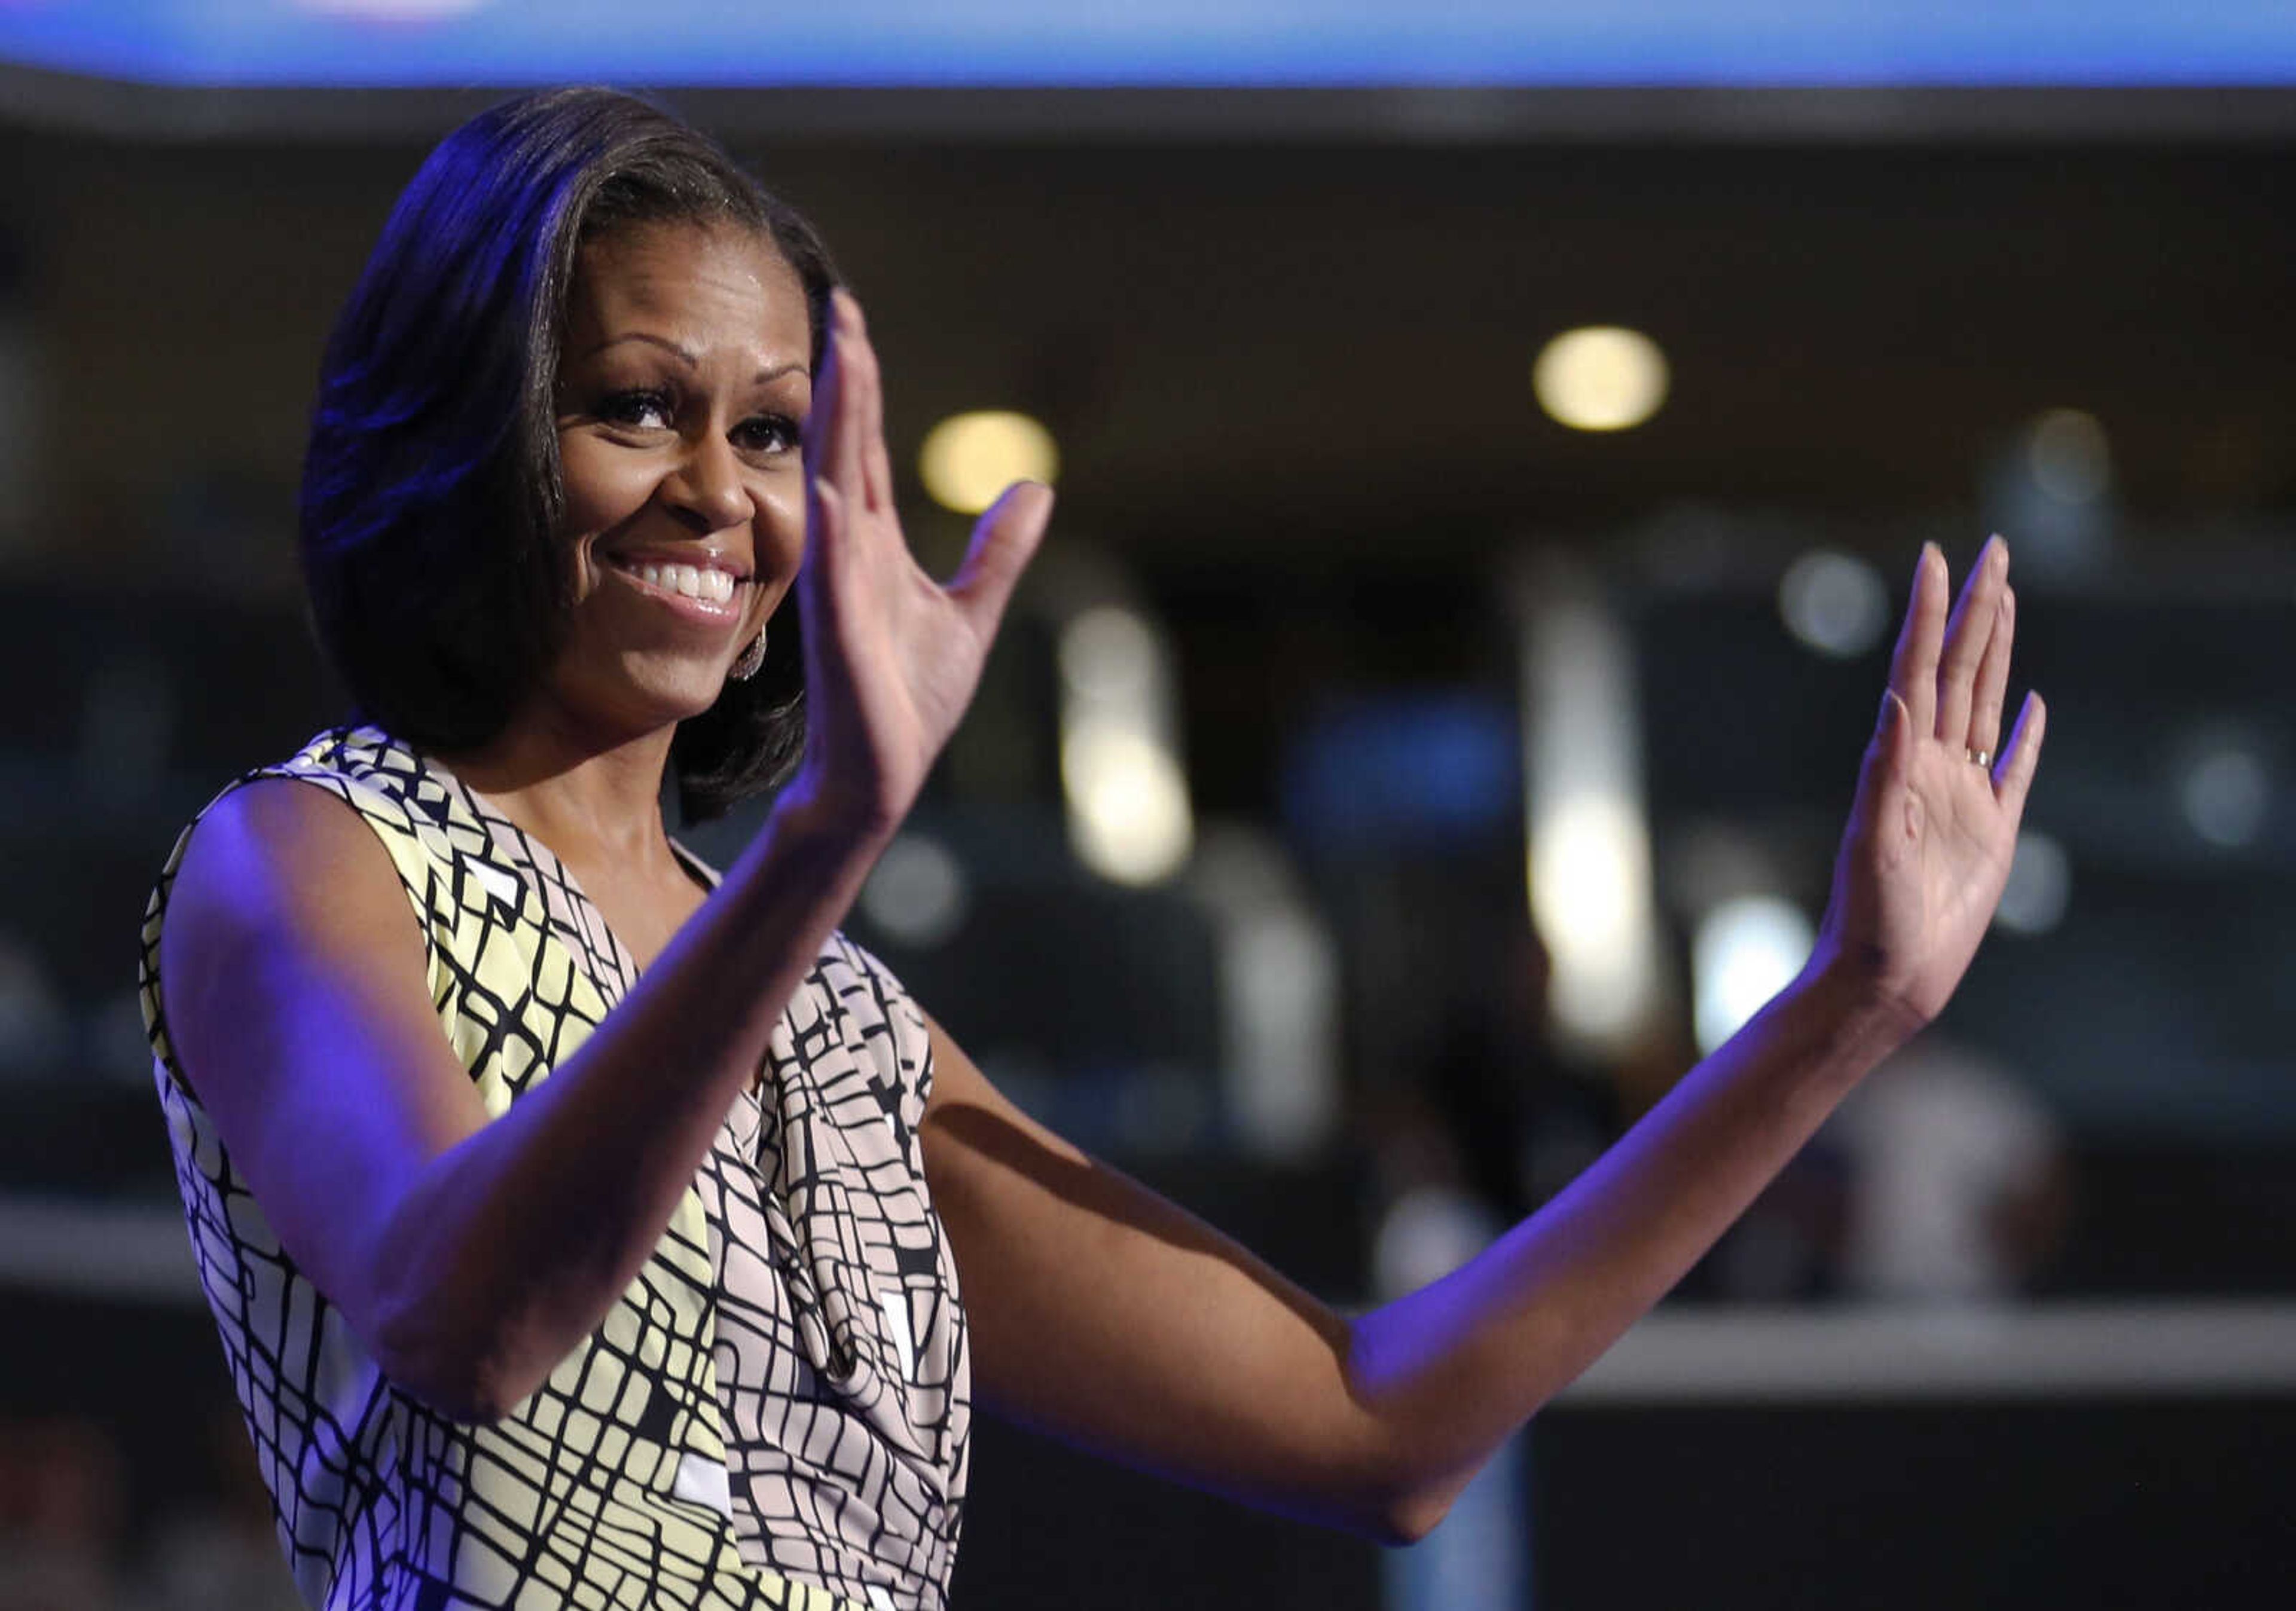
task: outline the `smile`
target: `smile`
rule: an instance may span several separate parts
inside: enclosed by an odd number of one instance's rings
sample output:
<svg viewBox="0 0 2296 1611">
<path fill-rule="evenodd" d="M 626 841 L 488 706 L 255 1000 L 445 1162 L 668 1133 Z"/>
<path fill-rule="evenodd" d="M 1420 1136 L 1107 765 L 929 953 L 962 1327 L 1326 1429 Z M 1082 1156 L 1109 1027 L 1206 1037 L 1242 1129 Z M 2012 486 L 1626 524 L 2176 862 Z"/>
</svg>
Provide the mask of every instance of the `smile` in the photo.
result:
<svg viewBox="0 0 2296 1611">
<path fill-rule="evenodd" d="M 609 556 L 604 562 L 611 570 L 637 582 L 652 591 L 700 605 L 712 613 L 736 614 L 732 602 L 743 579 L 715 566 L 660 561 L 647 559 Z"/>
</svg>

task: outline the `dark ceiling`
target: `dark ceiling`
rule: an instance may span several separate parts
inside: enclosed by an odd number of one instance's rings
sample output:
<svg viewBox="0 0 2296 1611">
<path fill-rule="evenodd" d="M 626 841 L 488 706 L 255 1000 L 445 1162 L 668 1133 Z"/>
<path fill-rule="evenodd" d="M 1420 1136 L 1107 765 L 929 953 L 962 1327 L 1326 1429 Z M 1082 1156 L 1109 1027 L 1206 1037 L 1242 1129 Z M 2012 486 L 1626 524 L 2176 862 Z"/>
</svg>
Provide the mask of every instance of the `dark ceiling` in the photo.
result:
<svg viewBox="0 0 2296 1611">
<path fill-rule="evenodd" d="M 931 421 L 957 408 L 1020 405 L 1043 416 L 1062 445 L 1063 526 L 1131 549 L 1144 564 L 1459 551 L 1526 534 L 1595 534 L 1687 501 L 1858 523 L 1970 512 L 1984 463 L 2038 409 L 2076 405 L 2105 422 L 2129 510 L 2151 528 L 2273 517 L 2296 500 L 2293 262 L 2296 140 L 1785 142 L 1443 142 L 858 139 L 813 135 L 736 141 L 766 180 L 817 218 L 865 301 L 890 371 L 895 456 L 906 464 Z M 183 478 L 224 470 L 284 520 L 313 367 L 327 323 L 422 143 L 127 140 L 22 130 L 0 134 L 0 153 L 24 178 L 9 224 L 31 308 L 49 332 L 60 412 L 50 446 L 62 503 L 127 542 Z M 1638 325 L 1660 341 L 1674 365 L 1671 399 L 1645 429 L 1605 438 L 1569 433 L 1538 413 L 1527 384 L 1531 356 L 1548 334 L 1585 321 Z"/>
</svg>

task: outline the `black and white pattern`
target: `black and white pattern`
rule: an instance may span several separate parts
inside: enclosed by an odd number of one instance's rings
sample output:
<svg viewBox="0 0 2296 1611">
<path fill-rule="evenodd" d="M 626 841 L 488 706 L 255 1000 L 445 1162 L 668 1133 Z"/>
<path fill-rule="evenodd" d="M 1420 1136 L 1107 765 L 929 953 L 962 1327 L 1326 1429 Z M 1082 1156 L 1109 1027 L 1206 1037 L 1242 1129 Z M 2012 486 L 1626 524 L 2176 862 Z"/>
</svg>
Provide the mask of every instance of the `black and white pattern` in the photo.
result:
<svg viewBox="0 0 2296 1611">
<path fill-rule="evenodd" d="M 792 1611 L 943 1606 L 961 1522 L 969 1452 L 969 1362 L 953 1264 L 926 1191 L 917 1133 L 931 1073 L 922 1017 L 882 966 L 839 936 L 825 948 L 775 1032 L 760 1084 L 739 1100 L 652 1259 L 594 1335 L 497 1426 L 451 1422 L 387 1382 L 357 1337 L 284 1254 L 172 1059 L 159 991 L 159 936 L 186 831 L 155 889 L 143 933 L 143 996 L 194 1251 L 298 1584 L 314 1607 L 369 1608 L 661 1607 Z M 372 728 L 323 733 L 291 761 L 250 775 L 294 778 L 333 792 L 360 814 L 389 851 L 427 938 L 430 985 L 444 1032 L 495 1115 L 571 1053 L 635 981 L 633 962 L 558 859 L 440 768 Z"/>
</svg>

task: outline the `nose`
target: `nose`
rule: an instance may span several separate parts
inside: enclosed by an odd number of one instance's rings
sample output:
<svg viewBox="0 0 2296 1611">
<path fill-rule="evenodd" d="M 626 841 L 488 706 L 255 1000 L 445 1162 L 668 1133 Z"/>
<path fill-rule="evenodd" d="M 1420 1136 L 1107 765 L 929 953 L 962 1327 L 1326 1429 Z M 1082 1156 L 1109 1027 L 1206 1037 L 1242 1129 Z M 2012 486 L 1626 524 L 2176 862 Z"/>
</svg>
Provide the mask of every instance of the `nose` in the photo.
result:
<svg viewBox="0 0 2296 1611">
<path fill-rule="evenodd" d="M 698 533 L 707 534 L 749 522 L 755 513 L 755 504 L 742 478 L 741 464 L 731 446 L 721 434 L 710 430 L 693 441 L 660 484 L 662 502 Z"/>
</svg>

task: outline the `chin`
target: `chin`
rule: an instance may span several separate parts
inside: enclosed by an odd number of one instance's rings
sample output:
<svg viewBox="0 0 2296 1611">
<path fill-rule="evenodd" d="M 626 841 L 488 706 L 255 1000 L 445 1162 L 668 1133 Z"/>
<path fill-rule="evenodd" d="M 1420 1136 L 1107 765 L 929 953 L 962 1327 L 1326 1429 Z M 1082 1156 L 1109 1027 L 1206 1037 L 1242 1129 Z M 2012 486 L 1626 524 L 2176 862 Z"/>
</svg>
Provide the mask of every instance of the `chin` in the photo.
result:
<svg viewBox="0 0 2296 1611">
<path fill-rule="evenodd" d="M 586 675 L 561 680 L 557 691 L 557 704 L 578 726 L 594 727 L 613 734 L 615 741 L 623 741 L 671 728 L 711 708 L 724 690 L 726 671 L 713 658 L 707 661 L 680 659 L 671 664 L 625 662 L 611 670 L 597 667 Z"/>
<path fill-rule="evenodd" d="M 709 678 L 685 679 L 655 684 L 644 690 L 641 699 L 642 707 L 654 715 L 648 726 L 671 726 L 707 712 L 718 700 L 726 684 L 723 674 Z"/>
</svg>

